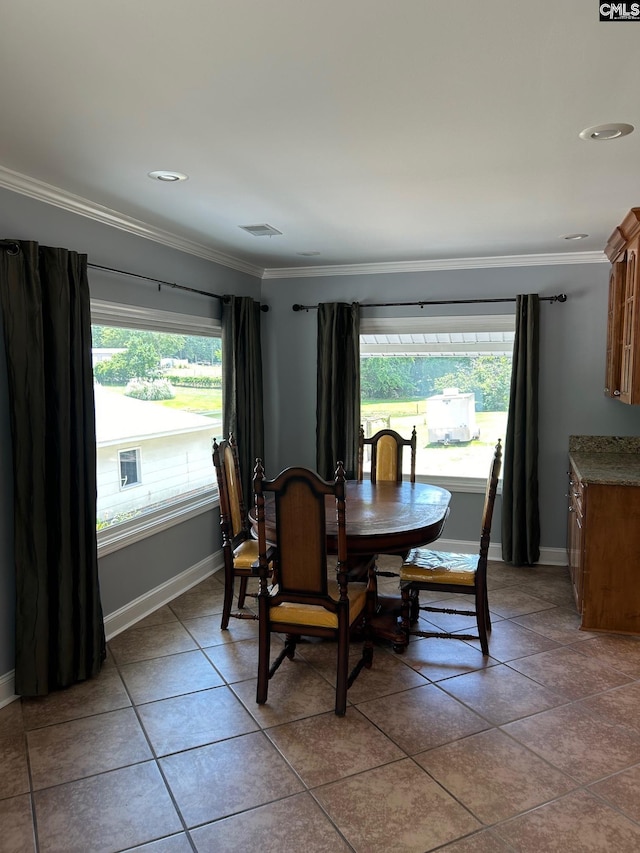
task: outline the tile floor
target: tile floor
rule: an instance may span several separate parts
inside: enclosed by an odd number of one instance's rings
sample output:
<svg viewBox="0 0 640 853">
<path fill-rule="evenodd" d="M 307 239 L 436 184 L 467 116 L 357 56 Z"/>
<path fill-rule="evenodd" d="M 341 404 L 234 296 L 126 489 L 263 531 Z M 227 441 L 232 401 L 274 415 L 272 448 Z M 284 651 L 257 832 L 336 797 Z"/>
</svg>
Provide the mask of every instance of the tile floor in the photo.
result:
<svg viewBox="0 0 640 853">
<path fill-rule="evenodd" d="M 255 705 L 256 622 L 233 620 L 227 632 L 218 629 L 223 594 L 220 576 L 210 578 L 109 642 L 109 658 L 99 678 L 40 700 L 16 702 L 0 710 L 0 850 L 4 853 L 91 853 L 132 850 L 160 853 L 267 851 L 274 853 L 423 853 L 434 850 L 456 853 L 640 851 L 640 638 L 580 632 L 565 568 L 514 569 L 495 562 L 490 568 L 491 658 L 483 659 L 477 644 L 437 639 L 415 639 L 402 657 L 383 644 L 376 647 L 372 670 L 364 670 L 349 693 L 350 704 L 344 719 L 333 715 L 334 647 L 319 641 L 302 644 L 295 662 L 285 661 L 271 683 L 267 706 Z M 448 616 L 441 624 L 462 631 L 468 619 Z"/>
</svg>

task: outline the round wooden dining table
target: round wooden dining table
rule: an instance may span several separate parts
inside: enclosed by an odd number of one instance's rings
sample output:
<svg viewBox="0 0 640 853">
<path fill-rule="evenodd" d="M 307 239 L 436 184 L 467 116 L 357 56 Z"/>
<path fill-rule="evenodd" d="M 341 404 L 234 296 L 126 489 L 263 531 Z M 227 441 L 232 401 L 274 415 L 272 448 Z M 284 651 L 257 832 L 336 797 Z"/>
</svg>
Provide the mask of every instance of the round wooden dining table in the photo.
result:
<svg viewBox="0 0 640 853">
<path fill-rule="evenodd" d="M 346 481 L 346 524 L 348 557 L 363 557 L 380 553 L 401 553 L 436 540 L 440 535 L 449 512 L 450 491 L 426 483 L 394 482 Z M 334 554 L 337 549 L 337 526 L 334 497 L 329 495 L 326 499 L 327 550 Z M 269 541 L 275 541 L 275 505 L 268 495 L 265 504 L 265 520 L 266 536 Z M 257 527 L 253 509 L 250 515 L 253 527 Z"/>
<path fill-rule="evenodd" d="M 379 554 L 406 554 L 410 549 L 431 543 L 440 536 L 449 513 L 450 491 L 426 483 L 394 482 L 346 481 L 346 530 L 349 573 L 351 580 L 363 580 Z M 374 634 L 391 641 L 396 652 L 402 652 L 407 643 L 407 638 L 401 630 L 399 613 L 400 599 L 396 596 L 378 596 L 379 608 L 373 623 Z M 334 496 L 328 495 L 326 501 L 327 551 L 332 554 L 337 552 L 337 523 Z M 276 542 L 275 504 L 272 495 L 267 495 L 265 502 L 265 531 L 268 542 Z M 249 515 L 256 537 L 257 527 L 254 508 Z"/>
</svg>

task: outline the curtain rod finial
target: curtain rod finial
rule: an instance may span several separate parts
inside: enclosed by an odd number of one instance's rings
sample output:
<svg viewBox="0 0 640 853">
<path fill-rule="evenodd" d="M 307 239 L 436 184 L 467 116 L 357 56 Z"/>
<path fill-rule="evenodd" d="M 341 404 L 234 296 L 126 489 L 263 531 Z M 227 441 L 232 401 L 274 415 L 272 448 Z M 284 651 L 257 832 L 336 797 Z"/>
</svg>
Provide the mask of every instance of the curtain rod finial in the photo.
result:
<svg viewBox="0 0 640 853">
<path fill-rule="evenodd" d="M 561 303 L 563 303 L 567 301 L 567 295 L 564 293 L 560 293 L 562 294 L 557 295 L 556 300 Z"/>
</svg>

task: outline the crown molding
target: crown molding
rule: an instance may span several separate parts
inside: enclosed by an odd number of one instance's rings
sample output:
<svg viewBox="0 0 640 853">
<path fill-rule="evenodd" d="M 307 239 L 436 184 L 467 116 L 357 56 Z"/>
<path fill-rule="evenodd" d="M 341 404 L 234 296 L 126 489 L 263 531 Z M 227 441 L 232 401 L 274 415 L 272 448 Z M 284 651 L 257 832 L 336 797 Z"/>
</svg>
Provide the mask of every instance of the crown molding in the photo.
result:
<svg viewBox="0 0 640 853">
<path fill-rule="evenodd" d="M 578 264 L 609 263 L 605 252 L 587 252 L 558 253 L 502 256 L 423 260 L 417 261 L 350 264 L 328 266 L 272 268 L 264 269 L 262 279 L 332 276 L 347 275 L 363 275 L 473 269 L 509 267 L 549 266 Z"/>
<path fill-rule="evenodd" d="M 263 268 L 205 246 L 143 222 L 46 183 L 0 166 L 0 187 L 7 189 L 70 212 L 119 229 L 128 233 L 154 241 L 183 252 L 209 260 L 229 268 L 261 278 L 263 273 Z"/>
<path fill-rule="evenodd" d="M 407 261 L 276 268 L 263 268 L 148 224 L 41 181 L 16 172 L 0 165 L 0 186 L 34 199 L 135 235 L 262 279 L 272 279 L 384 274 L 509 267 L 551 266 L 573 264 L 609 263 L 605 252 L 577 252 Z"/>
</svg>

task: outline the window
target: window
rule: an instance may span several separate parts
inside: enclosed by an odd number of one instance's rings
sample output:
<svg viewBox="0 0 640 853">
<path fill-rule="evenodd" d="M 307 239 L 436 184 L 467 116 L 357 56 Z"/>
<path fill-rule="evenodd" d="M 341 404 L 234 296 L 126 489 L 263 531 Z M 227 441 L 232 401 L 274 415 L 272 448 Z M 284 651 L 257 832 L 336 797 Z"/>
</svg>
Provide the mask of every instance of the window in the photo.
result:
<svg viewBox="0 0 640 853">
<path fill-rule="evenodd" d="M 139 465 L 139 449 L 119 451 L 120 487 L 122 489 L 138 484 L 140 482 Z"/>
<path fill-rule="evenodd" d="M 212 437 L 222 435 L 222 377 L 220 323 L 212 320 L 93 301 L 92 306 L 92 336 L 97 452 L 97 522 L 99 546 L 102 554 L 106 543 L 113 548 L 210 507 L 217 492 L 211 453 Z"/>
<path fill-rule="evenodd" d="M 415 425 L 418 437 L 416 460 L 416 474 L 431 481 L 467 491 L 483 490 L 493 450 L 499 437 L 505 440 L 515 323 L 514 315 L 477 315 L 467 316 L 362 319 L 361 325 L 361 421 L 368 436 L 383 428 L 392 428 L 408 438 Z"/>
</svg>

